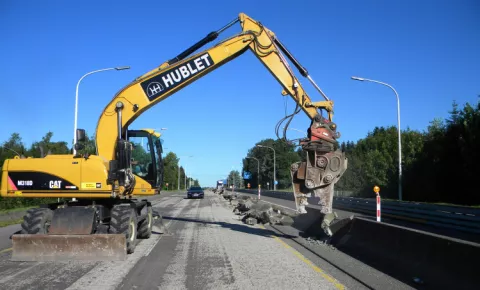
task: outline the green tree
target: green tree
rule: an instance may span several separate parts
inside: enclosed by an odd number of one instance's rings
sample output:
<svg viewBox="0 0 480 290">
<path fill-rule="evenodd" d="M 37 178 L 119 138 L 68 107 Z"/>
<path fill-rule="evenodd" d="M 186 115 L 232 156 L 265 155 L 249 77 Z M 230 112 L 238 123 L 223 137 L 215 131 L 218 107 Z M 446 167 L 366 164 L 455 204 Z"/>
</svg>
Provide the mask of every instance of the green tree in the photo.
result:
<svg viewBox="0 0 480 290">
<path fill-rule="evenodd" d="M 457 103 L 453 102 L 449 117 L 445 124 L 439 120 L 434 120 L 429 127 L 425 135 L 424 149 L 411 169 L 411 174 L 406 181 L 406 193 L 408 198 L 412 200 L 436 202 L 444 202 L 469 205 L 480 205 L 480 195 L 476 181 L 480 173 L 479 165 L 480 157 L 479 149 L 480 145 L 480 103 L 478 100 L 476 105 L 467 104 L 460 110 Z"/>
<path fill-rule="evenodd" d="M 12 133 L 9 139 L 2 144 L 0 148 L 0 167 L 2 167 L 5 160 L 6 159 L 12 158 L 17 155 L 24 156 L 26 149 L 23 143 L 19 133 Z"/>
<path fill-rule="evenodd" d="M 95 135 L 93 134 L 90 136 L 89 137 L 87 133 L 85 134 L 86 139 L 84 143 L 85 148 L 84 151 L 89 154 L 92 155 L 96 155 L 96 142 Z"/>
<path fill-rule="evenodd" d="M 229 174 L 227 180 L 228 185 L 235 185 L 235 188 L 241 188 L 242 183 L 243 185 L 243 180 L 241 176 L 239 171 L 235 170 L 231 170 Z"/>
<path fill-rule="evenodd" d="M 169 152 L 164 159 L 164 181 L 169 184 L 168 188 L 173 189 L 177 189 L 178 187 L 178 176 L 179 178 L 178 171 L 178 167 L 179 159 L 175 153 L 171 152 Z"/>
<path fill-rule="evenodd" d="M 374 185 L 381 186 L 383 197 L 398 198 L 398 132 L 396 127 L 392 126 L 387 128 L 381 127 L 377 127 L 364 138 L 357 141 L 357 143 L 351 142 L 343 142 L 340 147 L 345 153 L 348 160 L 348 168 L 342 177 L 336 185 L 336 190 L 350 191 L 360 196 L 367 196 L 371 197 L 373 193 L 372 189 Z M 423 148 L 424 139 L 424 135 L 420 132 L 413 130 L 407 129 L 402 131 L 402 164 L 404 176 L 408 168 L 414 164 Z"/>
<path fill-rule="evenodd" d="M 183 167 L 184 166 L 180 166 L 180 189 L 186 190 L 185 182 L 186 178 L 185 171 Z M 188 183 L 187 181 L 187 185 L 188 187 Z"/>
<path fill-rule="evenodd" d="M 242 172 L 250 172 L 252 177 L 251 180 L 244 180 L 245 184 L 250 183 L 252 187 L 256 187 L 259 182 L 263 188 L 267 188 L 267 181 L 272 187 L 273 183 L 273 176 L 274 156 L 273 149 L 258 147 L 255 145 L 261 145 L 271 147 L 275 149 L 276 164 L 276 175 L 278 183 L 277 187 L 278 189 L 289 188 L 291 187 L 291 181 L 290 168 L 292 164 L 301 160 L 301 157 L 299 151 L 295 151 L 295 146 L 280 139 L 264 139 L 257 143 L 248 151 L 247 156 L 257 158 L 260 163 L 260 176 L 258 176 L 257 169 L 257 162 L 252 159 L 243 158 L 243 167 Z"/>
<path fill-rule="evenodd" d="M 29 150 L 29 156 L 37 158 L 42 158 L 47 155 L 54 154 L 69 154 L 70 150 L 68 146 L 67 142 L 63 141 L 53 142 L 51 140 L 54 134 L 53 132 L 49 131 L 42 139 L 42 140 L 38 142 L 34 142 L 31 146 Z"/>
</svg>

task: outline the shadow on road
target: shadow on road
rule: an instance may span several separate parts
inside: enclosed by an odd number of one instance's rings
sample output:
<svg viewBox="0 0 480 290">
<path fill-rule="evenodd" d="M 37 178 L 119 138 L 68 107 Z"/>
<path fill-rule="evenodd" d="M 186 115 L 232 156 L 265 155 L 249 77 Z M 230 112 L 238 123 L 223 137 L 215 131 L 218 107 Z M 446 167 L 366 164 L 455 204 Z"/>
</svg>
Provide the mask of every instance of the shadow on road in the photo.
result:
<svg viewBox="0 0 480 290">
<path fill-rule="evenodd" d="M 276 234 L 272 231 L 267 229 L 262 229 L 256 228 L 246 225 L 226 223 L 227 222 L 216 222 L 194 219 L 175 217 L 163 216 L 163 219 L 168 220 L 174 220 L 188 222 L 192 222 L 200 224 L 204 226 L 213 225 L 217 225 L 223 228 L 227 228 L 234 231 L 266 237 L 271 237 L 275 236 L 283 238 L 287 238 L 289 239 L 296 238 L 295 236 L 287 235 L 280 235 Z"/>
</svg>

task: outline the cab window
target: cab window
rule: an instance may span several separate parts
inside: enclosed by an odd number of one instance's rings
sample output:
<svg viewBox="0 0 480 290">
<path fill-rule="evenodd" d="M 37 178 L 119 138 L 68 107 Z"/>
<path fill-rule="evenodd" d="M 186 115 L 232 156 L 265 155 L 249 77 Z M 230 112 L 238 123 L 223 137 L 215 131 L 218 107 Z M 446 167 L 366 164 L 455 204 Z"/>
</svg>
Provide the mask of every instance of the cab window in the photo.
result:
<svg viewBox="0 0 480 290">
<path fill-rule="evenodd" d="M 152 157 L 151 150 L 149 142 L 148 137 L 130 137 L 129 140 L 133 145 L 132 160 L 132 169 L 134 174 L 147 180 L 152 179 L 154 173 L 153 170 L 154 163 L 152 161 Z"/>
</svg>

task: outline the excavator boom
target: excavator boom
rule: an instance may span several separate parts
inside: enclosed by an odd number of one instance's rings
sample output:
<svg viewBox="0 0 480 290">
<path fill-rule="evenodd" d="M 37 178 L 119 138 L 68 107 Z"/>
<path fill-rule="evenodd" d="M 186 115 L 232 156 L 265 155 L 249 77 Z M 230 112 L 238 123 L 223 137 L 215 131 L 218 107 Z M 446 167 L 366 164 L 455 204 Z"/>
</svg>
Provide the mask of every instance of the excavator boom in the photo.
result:
<svg viewBox="0 0 480 290">
<path fill-rule="evenodd" d="M 124 134 L 127 127 L 139 116 L 151 107 L 214 70 L 231 61 L 249 50 L 259 59 L 281 85 L 284 95 L 290 95 L 306 114 L 312 119 L 318 114 L 318 110 L 302 86 L 278 47 L 279 42 L 273 33 L 258 22 L 241 12 L 237 21 L 241 23 L 242 31 L 206 50 L 187 57 L 191 53 L 200 46 L 215 38 L 208 36 L 174 58 L 162 64 L 157 68 L 141 76 L 118 92 L 117 94 L 104 109 L 99 119 L 96 131 L 97 154 L 105 160 L 113 160 L 115 156 L 115 149 L 113 145 L 118 137 L 118 131 L 111 129 L 116 128 Z M 331 120 L 333 113 L 333 102 L 329 101 L 325 107 Z M 121 120 L 118 120 L 117 111 L 121 108 Z M 306 71 L 303 67 L 302 72 L 307 76 Z M 282 44 L 281 49 L 287 51 Z M 215 35 L 216 32 L 208 35 Z M 295 63 L 300 67 L 300 63 Z"/>
</svg>

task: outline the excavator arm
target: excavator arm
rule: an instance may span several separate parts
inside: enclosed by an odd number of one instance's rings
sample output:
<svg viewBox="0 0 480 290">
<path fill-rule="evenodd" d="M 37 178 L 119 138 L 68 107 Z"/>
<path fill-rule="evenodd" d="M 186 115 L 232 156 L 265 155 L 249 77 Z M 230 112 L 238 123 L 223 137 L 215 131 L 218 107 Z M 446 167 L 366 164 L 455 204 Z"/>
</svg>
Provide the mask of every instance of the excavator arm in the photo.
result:
<svg viewBox="0 0 480 290">
<path fill-rule="evenodd" d="M 261 61 L 282 86 L 283 90 L 282 94 L 291 96 L 312 120 L 318 113 L 317 107 L 325 108 L 329 114 L 330 122 L 333 114 L 333 102 L 328 100 L 319 106 L 315 106 L 295 75 L 278 47 L 276 38 L 273 33 L 258 22 L 241 13 L 238 19 L 242 26 L 242 32 L 231 37 L 206 50 L 175 62 L 171 60 L 161 65 L 157 68 L 138 78 L 117 93 L 103 111 L 100 117 L 96 131 L 98 154 L 106 160 L 113 160 L 115 156 L 115 141 L 120 133 L 124 135 L 127 127 L 139 116 L 151 107 L 228 62 L 233 60 L 248 50 L 252 51 L 257 58 Z M 117 111 L 121 111 L 121 124 L 118 119 Z M 119 131 L 111 130 L 118 127 Z"/>
<path fill-rule="evenodd" d="M 106 107 L 100 117 L 96 131 L 97 153 L 104 161 L 107 168 L 118 170 L 118 165 L 110 163 L 118 157 L 118 140 L 124 139 L 127 128 L 136 118 L 151 107 L 216 69 L 238 57 L 249 49 L 282 86 L 282 95 L 289 95 L 296 102 L 298 110 L 303 110 L 312 121 L 308 130 L 309 134 L 307 139 L 301 140 L 300 144 L 307 153 L 306 160 L 292 165 L 291 172 L 297 209 L 301 213 L 306 213 L 305 207 L 309 199 L 322 206 L 322 213 L 329 215 L 324 226 L 326 233 L 332 235 L 327 226 L 335 219 L 332 213 L 333 187 L 346 169 L 347 161 L 344 154 L 338 150 L 338 144 L 336 140 L 339 136 L 336 125 L 333 121 L 333 102 L 322 91 L 312 79 L 305 68 L 301 65 L 277 38 L 274 33 L 256 21 L 241 12 L 238 18 L 217 32 L 213 32 L 190 48 L 151 71 L 139 77 L 121 90 Z M 290 60 L 303 76 L 311 82 L 325 100 L 318 102 L 313 102 L 293 72 L 286 58 Z M 214 39 L 222 32 L 239 21 L 242 28 L 241 32 L 199 53 L 191 54 Z M 327 111 L 327 118 L 323 118 L 318 109 Z"/>
</svg>

